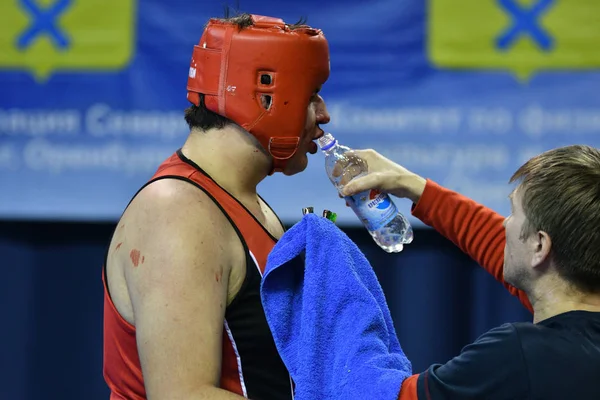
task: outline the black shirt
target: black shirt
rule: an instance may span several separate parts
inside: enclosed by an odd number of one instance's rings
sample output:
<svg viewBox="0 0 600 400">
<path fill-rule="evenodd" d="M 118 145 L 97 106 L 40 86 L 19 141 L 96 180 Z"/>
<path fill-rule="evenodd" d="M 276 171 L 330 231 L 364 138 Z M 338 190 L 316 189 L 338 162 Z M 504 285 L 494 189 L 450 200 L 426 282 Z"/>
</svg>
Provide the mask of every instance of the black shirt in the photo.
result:
<svg viewBox="0 0 600 400">
<path fill-rule="evenodd" d="M 506 399 L 550 399 L 571 400 L 600 399 L 600 312 L 572 311 L 558 315 L 535 324 L 529 323 L 517 323 L 505 324 L 486 333 L 462 350 L 461 354 L 443 365 L 433 365 L 419 376 L 417 385 L 418 399 L 483 399 L 487 400 Z"/>
</svg>

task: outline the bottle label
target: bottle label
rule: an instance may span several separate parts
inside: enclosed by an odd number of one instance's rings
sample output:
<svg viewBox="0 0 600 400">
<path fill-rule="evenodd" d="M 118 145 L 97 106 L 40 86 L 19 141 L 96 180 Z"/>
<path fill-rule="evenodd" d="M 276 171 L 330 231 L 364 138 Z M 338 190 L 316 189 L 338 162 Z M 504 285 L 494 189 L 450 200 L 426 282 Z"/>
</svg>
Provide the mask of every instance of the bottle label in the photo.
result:
<svg viewBox="0 0 600 400">
<path fill-rule="evenodd" d="M 346 198 L 349 204 L 358 217 L 371 232 L 379 229 L 386 225 L 394 219 L 397 213 L 397 208 L 391 200 L 389 196 L 376 190 L 369 190 Z"/>
</svg>

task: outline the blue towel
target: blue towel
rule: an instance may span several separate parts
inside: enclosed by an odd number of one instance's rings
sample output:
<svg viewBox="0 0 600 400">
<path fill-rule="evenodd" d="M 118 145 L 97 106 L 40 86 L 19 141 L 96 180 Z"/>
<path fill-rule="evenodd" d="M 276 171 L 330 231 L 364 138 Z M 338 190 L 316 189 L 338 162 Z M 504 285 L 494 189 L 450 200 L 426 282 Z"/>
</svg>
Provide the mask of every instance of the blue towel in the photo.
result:
<svg viewBox="0 0 600 400">
<path fill-rule="evenodd" d="M 412 366 L 401 349 L 380 284 L 368 261 L 355 244 L 331 221 L 313 214 L 306 214 L 302 220 L 285 233 L 270 253 L 261 286 L 261 297 L 267 319 L 278 350 L 296 386 L 295 400 L 372 400 L 397 400 L 403 380 L 412 374 Z"/>
</svg>

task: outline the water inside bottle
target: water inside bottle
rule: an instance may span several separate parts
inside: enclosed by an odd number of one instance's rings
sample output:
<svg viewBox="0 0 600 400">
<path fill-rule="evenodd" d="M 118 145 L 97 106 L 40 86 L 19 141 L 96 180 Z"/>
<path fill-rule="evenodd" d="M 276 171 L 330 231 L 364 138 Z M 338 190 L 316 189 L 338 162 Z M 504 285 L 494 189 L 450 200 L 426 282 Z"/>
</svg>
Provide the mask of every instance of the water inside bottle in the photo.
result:
<svg viewBox="0 0 600 400">
<path fill-rule="evenodd" d="M 327 133 L 317 141 L 321 149 L 326 155 L 326 160 L 325 165 L 327 174 L 334 185 L 339 191 L 344 186 L 353 179 L 367 174 L 368 170 L 368 166 L 365 160 L 353 155 L 346 153 L 352 149 L 345 146 L 340 145 L 331 134 Z M 370 224 L 367 217 L 362 214 L 361 211 L 355 208 L 359 204 L 358 208 L 363 207 L 365 200 L 361 199 L 359 203 L 350 202 L 350 204 L 357 215 L 361 220 L 378 246 L 388 253 L 394 253 L 402 251 L 404 244 L 412 243 L 413 237 L 413 232 L 409 222 L 399 211 L 386 225 L 375 228 L 369 228 Z M 367 199 L 377 191 L 370 190 L 352 197 L 366 198 Z M 395 208 L 392 201 L 391 206 Z"/>
</svg>

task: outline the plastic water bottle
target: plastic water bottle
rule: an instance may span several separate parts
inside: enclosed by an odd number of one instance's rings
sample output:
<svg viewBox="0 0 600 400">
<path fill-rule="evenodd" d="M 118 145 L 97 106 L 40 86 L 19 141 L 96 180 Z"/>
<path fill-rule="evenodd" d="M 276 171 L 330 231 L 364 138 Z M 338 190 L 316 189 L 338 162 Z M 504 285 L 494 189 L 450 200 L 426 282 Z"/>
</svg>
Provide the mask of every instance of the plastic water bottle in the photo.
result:
<svg viewBox="0 0 600 400">
<path fill-rule="evenodd" d="M 346 201 L 369 232 L 376 243 L 384 250 L 389 253 L 394 253 L 402 251 L 403 245 L 411 243 L 413 239 L 413 230 L 408 220 L 400 213 L 392 199 L 386 194 L 373 189 L 351 196 L 344 197 Z M 368 167 L 365 161 L 356 157 L 350 157 L 345 154 L 350 148 L 340 145 L 330 133 L 325 133 L 323 137 L 318 139 L 318 143 L 325 156 L 325 169 L 330 180 L 339 191 L 353 178 L 365 175 L 368 171 Z"/>
</svg>

